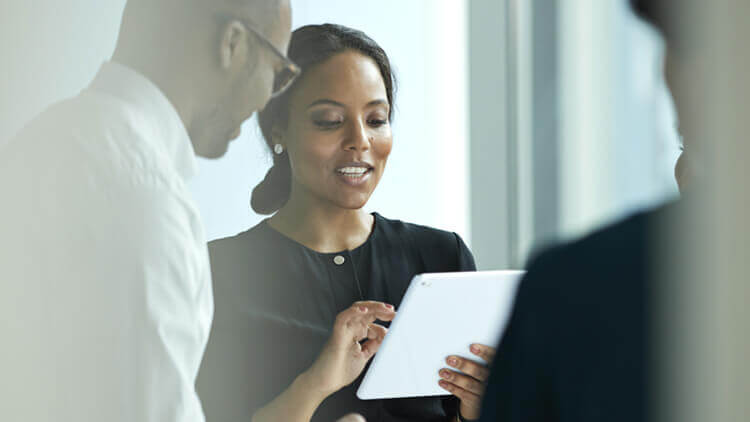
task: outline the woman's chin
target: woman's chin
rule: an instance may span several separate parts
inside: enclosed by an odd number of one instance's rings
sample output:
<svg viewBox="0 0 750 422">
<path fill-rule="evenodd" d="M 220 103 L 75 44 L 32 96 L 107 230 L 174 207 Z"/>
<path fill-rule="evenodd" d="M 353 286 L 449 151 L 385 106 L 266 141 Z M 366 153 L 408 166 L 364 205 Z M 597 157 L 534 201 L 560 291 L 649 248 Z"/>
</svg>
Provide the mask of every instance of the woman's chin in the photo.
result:
<svg viewBox="0 0 750 422">
<path fill-rule="evenodd" d="M 365 207 L 369 199 L 370 195 L 359 195 L 356 197 L 338 198 L 335 202 L 339 207 L 344 209 L 351 210 L 359 210 Z"/>
</svg>

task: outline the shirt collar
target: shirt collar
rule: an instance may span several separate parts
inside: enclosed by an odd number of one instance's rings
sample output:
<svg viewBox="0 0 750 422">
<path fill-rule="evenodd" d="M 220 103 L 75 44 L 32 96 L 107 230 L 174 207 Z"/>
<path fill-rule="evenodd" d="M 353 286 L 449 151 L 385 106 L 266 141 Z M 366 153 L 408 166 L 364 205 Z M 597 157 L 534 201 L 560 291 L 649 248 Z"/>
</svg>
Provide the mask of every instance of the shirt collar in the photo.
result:
<svg viewBox="0 0 750 422">
<path fill-rule="evenodd" d="M 104 63 L 89 88 L 95 91 L 104 92 L 119 98 L 135 106 L 154 135 L 152 140 L 163 148 L 173 163 L 176 170 L 185 181 L 196 173 L 196 160 L 194 150 L 186 128 L 177 111 L 169 100 L 156 85 L 143 75 L 128 67 L 115 62 L 110 61 Z"/>
</svg>

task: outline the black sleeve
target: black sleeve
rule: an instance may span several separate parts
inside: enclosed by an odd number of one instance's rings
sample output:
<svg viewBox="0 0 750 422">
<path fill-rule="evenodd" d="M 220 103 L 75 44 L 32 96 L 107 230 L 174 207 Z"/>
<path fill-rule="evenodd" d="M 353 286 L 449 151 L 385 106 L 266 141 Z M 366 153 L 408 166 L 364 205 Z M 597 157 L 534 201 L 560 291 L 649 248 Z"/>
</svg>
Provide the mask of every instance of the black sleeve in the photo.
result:
<svg viewBox="0 0 750 422">
<path fill-rule="evenodd" d="M 235 285 L 241 285 L 236 281 L 248 277 L 242 261 L 237 259 L 238 251 L 242 249 L 234 239 L 209 242 L 209 253 L 211 265 L 215 307 L 213 324 L 196 383 L 196 390 L 201 400 L 206 420 L 214 422 L 223 422 L 249 420 L 257 409 L 263 405 L 267 397 L 261 397 L 257 383 L 266 374 L 259 374 L 253 363 L 257 361 L 263 353 L 261 332 L 254 316 L 239 312 L 230 299 L 236 294 L 242 297 L 235 289 Z"/>
<path fill-rule="evenodd" d="M 254 413 L 287 388 L 308 362 L 299 356 L 306 356 L 304 345 L 322 344 L 329 335 L 326 330 L 294 321 L 277 314 L 260 310 L 256 304 L 247 299 L 253 291 L 251 277 L 268 278 L 258 261 L 247 256 L 260 256 L 234 239 L 210 243 L 209 248 L 212 268 L 215 308 L 213 324 L 197 380 L 196 389 L 202 402 L 206 420 L 212 422 L 249 421 Z"/>
<path fill-rule="evenodd" d="M 550 358 L 554 352 L 553 341 L 550 336 L 555 329 L 551 324 L 555 313 L 553 296 L 546 287 L 546 283 L 555 272 L 553 266 L 546 257 L 542 255 L 530 268 L 520 285 L 510 320 L 499 346 L 488 384 L 483 404 L 481 421 L 506 422 L 518 422 L 553 421 L 552 412 L 554 405 L 551 392 L 553 384 Z"/>
</svg>

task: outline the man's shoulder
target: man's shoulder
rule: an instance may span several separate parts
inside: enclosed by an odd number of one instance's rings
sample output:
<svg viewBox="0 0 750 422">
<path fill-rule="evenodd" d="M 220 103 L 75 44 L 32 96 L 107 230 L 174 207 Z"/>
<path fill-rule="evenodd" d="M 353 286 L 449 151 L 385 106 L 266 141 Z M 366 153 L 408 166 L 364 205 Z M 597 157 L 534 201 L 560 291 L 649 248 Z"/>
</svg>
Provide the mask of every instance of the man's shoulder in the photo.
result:
<svg viewBox="0 0 750 422">
<path fill-rule="evenodd" d="M 562 294 L 566 291 L 588 288 L 592 285 L 620 278 L 643 277 L 649 268 L 653 235 L 661 219 L 675 205 L 666 205 L 654 209 L 637 213 L 618 222 L 593 232 L 580 239 L 549 248 L 536 255 L 530 262 L 525 282 L 533 284 L 537 287 L 552 290 L 556 294 Z"/>
<path fill-rule="evenodd" d="M 7 172 L 14 172 L 13 182 L 43 182 L 54 179 L 59 187 L 65 188 L 68 179 L 77 189 L 92 186 L 162 188 L 173 190 L 175 182 L 168 166 L 161 165 L 163 152 L 154 147 L 153 142 L 149 142 L 150 131 L 139 123 L 139 113 L 127 103 L 112 96 L 92 91 L 84 91 L 75 97 L 53 104 L 25 125 L 23 129 L 0 147 L 0 161 Z M 85 184 L 78 183 L 83 179 L 89 182 Z"/>
<path fill-rule="evenodd" d="M 458 244 L 456 233 L 424 225 L 384 217 L 378 213 L 374 213 L 376 221 L 376 229 L 384 234 L 388 237 L 396 239 L 405 239 L 411 242 L 413 241 L 419 248 L 431 248 L 439 250 L 454 250 Z"/>
<path fill-rule="evenodd" d="M 263 221 L 249 229 L 235 235 L 213 240 L 208 243 L 208 247 L 212 254 L 220 255 L 237 253 L 244 256 L 250 250 L 263 250 L 269 248 L 275 242 L 271 242 L 270 229 L 267 222 Z"/>
</svg>

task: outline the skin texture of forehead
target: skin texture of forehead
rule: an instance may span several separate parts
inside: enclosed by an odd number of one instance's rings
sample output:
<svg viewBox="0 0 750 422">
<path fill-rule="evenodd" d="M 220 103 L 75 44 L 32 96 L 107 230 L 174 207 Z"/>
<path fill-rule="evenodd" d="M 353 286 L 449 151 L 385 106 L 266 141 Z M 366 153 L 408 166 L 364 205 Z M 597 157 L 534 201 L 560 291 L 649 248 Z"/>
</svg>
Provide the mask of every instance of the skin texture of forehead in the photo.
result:
<svg viewBox="0 0 750 422">
<path fill-rule="evenodd" d="M 361 88 L 366 91 L 377 92 L 377 98 L 368 98 L 367 101 L 376 100 L 387 100 L 385 85 L 376 62 L 371 58 L 355 50 L 346 50 L 331 57 L 310 69 L 303 82 L 303 88 L 295 96 L 297 101 L 303 96 L 316 100 L 320 96 L 331 97 L 325 93 L 331 94 L 340 93 L 347 94 L 358 93 L 357 88 Z M 349 86 L 348 83 L 354 83 L 355 87 Z M 301 106 L 307 106 L 307 104 L 297 104 Z M 343 86 L 345 81 L 348 86 Z"/>
</svg>

